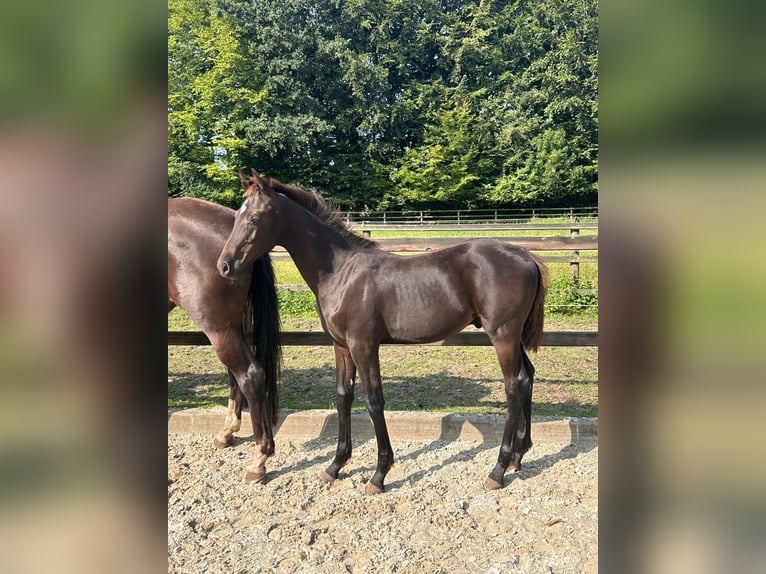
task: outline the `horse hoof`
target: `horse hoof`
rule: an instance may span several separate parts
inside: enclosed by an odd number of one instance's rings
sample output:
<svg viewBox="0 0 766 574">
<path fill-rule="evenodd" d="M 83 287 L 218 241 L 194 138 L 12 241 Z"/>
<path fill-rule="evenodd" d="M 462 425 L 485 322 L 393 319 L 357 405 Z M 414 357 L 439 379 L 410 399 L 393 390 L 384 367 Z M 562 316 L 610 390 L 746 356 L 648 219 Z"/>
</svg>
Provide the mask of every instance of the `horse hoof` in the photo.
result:
<svg viewBox="0 0 766 574">
<path fill-rule="evenodd" d="M 213 440 L 213 444 L 216 449 L 221 449 L 225 448 L 229 446 L 233 443 L 233 436 L 229 436 L 222 439 L 219 435 L 216 435 Z"/>
<path fill-rule="evenodd" d="M 320 475 L 321 480 L 324 482 L 328 484 L 333 483 L 336 479 L 336 477 L 334 477 L 325 471 L 323 471 Z"/>
<path fill-rule="evenodd" d="M 486 490 L 496 490 L 501 488 L 502 484 L 498 482 L 491 478 L 487 478 L 485 481 L 484 486 Z"/>
<path fill-rule="evenodd" d="M 264 466 L 258 466 L 251 468 L 247 469 L 245 476 L 245 480 L 249 482 L 261 482 L 266 474 L 266 470 Z"/>
<path fill-rule="evenodd" d="M 365 494 L 370 495 L 375 495 L 379 494 L 383 492 L 383 488 L 380 488 L 371 483 L 367 483 L 366 487 L 365 488 Z"/>
</svg>

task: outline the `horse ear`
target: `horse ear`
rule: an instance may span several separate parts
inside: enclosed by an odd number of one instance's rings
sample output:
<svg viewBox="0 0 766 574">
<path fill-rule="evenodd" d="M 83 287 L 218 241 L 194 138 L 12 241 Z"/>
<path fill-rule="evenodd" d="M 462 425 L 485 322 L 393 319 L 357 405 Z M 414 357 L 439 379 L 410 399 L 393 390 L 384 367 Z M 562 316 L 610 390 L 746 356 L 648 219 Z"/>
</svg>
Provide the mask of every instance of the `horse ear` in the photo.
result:
<svg viewBox="0 0 766 574">
<path fill-rule="evenodd" d="M 255 169 L 251 169 L 252 177 L 253 179 L 257 181 L 261 181 L 262 179 L 260 175 Z"/>
<path fill-rule="evenodd" d="M 243 188 L 247 189 L 250 185 L 250 181 L 249 177 L 245 174 L 244 170 L 240 169 L 239 171 L 239 175 L 240 181 L 243 187 Z"/>
</svg>

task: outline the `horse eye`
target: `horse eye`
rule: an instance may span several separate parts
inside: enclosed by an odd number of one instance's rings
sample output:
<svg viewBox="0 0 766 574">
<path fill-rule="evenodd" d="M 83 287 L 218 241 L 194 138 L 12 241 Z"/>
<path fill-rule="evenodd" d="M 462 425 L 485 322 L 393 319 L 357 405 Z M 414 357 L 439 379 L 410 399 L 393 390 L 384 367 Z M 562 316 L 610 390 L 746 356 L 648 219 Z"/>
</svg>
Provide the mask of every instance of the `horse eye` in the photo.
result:
<svg viewBox="0 0 766 574">
<path fill-rule="evenodd" d="M 260 221 L 260 217 L 256 216 L 252 216 L 250 220 L 250 221 L 253 225 L 257 225 Z"/>
</svg>

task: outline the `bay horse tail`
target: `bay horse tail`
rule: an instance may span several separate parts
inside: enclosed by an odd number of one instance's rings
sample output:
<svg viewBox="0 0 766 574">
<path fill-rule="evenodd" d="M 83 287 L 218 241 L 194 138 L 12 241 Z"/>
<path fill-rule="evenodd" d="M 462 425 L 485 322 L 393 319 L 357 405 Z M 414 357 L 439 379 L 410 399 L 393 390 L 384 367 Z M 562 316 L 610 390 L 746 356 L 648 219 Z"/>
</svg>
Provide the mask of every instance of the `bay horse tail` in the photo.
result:
<svg viewBox="0 0 766 574">
<path fill-rule="evenodd" d="M 536 264 L 538 272 L 538 280 L 535 298 L 530 312 L 525 321 L 522 332 L 522 344 L 525 349 L 536 352 L 542 340 L 543 335 L 544 317 L 544 303 L 548 288 L 548 273 L 546 265 L 536 256 L 529 254 L 532 259 Z"/>
<path fill-rule="evenodd" d="M 277 425 L 279 414 L 279 383 L 282 359 L 280 333 L 281 325 L 273 266 L 270 256 L 266 253 L 254 262 L 253 267 L 252 279 L 243 319 L 243 329 L 245 333 L 252 333 L 253 352 L 256 360 L 264 370 L 265 398 L 272 425 Z"/>
</svg>

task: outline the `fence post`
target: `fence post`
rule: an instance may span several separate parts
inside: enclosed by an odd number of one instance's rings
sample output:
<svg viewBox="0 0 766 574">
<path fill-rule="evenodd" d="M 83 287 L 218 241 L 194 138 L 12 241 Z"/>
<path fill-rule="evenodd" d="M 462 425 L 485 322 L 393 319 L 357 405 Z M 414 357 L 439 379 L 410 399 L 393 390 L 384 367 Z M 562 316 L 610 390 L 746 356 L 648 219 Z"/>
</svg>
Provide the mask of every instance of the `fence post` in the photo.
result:
<svg viewBox="0 0 766 574">
<path fill-rule="evenodd" d="M 570 262 L 570 266 L 572 275 L 572 280 L 575 287 L 579 285 L 580 270 L 579 263 L 579 250 L 573 250 L 573 257 Z M 575 228 L 570 228 L 570 236 L 574 237 L 579 236 L 579 229 Z"/>
</svg>

